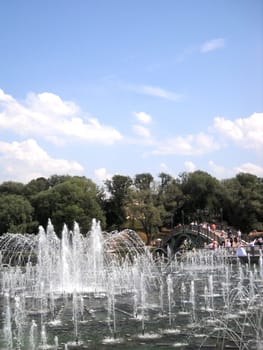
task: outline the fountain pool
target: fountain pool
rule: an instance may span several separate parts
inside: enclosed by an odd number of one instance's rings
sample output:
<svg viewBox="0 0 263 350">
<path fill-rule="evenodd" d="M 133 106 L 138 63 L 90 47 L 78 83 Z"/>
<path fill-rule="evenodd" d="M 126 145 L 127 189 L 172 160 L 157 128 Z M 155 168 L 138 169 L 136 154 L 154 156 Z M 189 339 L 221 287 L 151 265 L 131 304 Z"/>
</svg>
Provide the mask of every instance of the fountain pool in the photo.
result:
<svg viewBox="0 0 263 350">
<path fill-rule="evenodd" d="M 65 226 L 59 239 L 50 220 L 45 231 L 41 226 L 37 235 L 6 234 L 0 238 L 0 350 L 73 349 L 94 349 L 98 350 L 111 349 L 152 349 L 158 347 L 162 349 L 235 349 L 258 350 L 263 349 L 263 273 L 262 264 L 256 265 L 227 263 L 225 251 L 220 249 L 214 251 L 202 250 L 187 253 L 178 260 L 174 257 L 166 259 L 152 255 L 133 230 L 109 233 L 103 233 L 98 222 L 94 220 L 90 232 L 86 235 L 82 234 L 76 223 L 71 231 Z"/>
</svg>

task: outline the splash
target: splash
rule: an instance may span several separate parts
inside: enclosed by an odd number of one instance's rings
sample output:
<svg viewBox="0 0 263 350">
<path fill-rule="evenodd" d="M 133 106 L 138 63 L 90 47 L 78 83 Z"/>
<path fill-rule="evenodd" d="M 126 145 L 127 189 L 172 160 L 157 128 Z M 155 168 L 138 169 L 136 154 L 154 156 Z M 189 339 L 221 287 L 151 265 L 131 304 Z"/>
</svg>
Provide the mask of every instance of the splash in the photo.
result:
<svg viewBox="0 0 263 350">
<path fill-rule="evenodd" d="M 178 260 L 174 257 L 155 259 L 143 242 L 135 232 L 127 229 L 120 232 L 102 232 L 99 221 L 93 220 L 90 232 L 83 234 L 76 222 L 70 231 L 65 224 L 59 238 L 55 232 L 51 221 L 49 221 L 46 230 L 41 226 L 37 235 L 6 234 L 0 237 L 0 326 L 0 348 L 9 350 L 68 349 L 105 348 L 106 345 L 114 344 L 133 349 L 140 348 L 143 341 L 145 349 L 152 348 L 152 343 L 169 349 L 176 348 L 206 348 L 215 342 L 218 349 L 230 347 L 234 349 L 260 349 L 263 339 L 263 281 L 262 264 L 255 266 L 237 263 L 233 265 L 228 263 L 224 251 L 219 249 L 215 251 L 203 250 L 187 253 Z"/>
</svg>

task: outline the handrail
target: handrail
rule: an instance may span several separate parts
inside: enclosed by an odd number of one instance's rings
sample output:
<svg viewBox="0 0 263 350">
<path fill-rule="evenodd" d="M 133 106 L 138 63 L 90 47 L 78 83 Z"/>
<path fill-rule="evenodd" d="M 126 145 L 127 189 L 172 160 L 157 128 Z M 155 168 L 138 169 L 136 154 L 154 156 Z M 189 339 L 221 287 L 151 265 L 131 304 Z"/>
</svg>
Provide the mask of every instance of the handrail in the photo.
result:
<svg viewBox="0 0 263 350">
<path fill-rule="evenodd" d="M 176 227 L 171 231 L 169 235 L 163 243 L 162 246 L 166 246 L 167 242 L 169 241 L 171 237 L 177 234 L 185 233 L 190 232 L 194 233 L 197 235 L 202 235 L 205 239 L 213 241 L 217 241 L 219 244 L 220 238 L 215 232 L 203 227 L 200 225 L 193 225 L 189 224 L 191 225 L 181 225 Z"/>
<path fill-rule="evenodd" d="M 182 232 L 191 231 L 200 234 L 200 233 L 206 236 L 212 240 L 217 240 L 215 241 L 219 242 L 220 238 L 213 230 L 209 230 L 208 228 L 205 228 L 200 225 L 193 225 L 189 224 L 191 225 L 184 225 L 176 227 L 174 229 L 171 233 L 171 234 Z"/>
</svg>

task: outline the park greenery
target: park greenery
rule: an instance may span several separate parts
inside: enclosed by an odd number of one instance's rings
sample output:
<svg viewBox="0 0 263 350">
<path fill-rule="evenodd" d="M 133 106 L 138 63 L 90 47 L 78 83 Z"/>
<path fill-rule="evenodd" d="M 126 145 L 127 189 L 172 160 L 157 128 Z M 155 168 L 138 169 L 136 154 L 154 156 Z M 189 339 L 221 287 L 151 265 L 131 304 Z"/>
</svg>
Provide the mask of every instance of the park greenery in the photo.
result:
<svg viewBox="0 0 263 350">
<path fill-rule="evenodd" d="M 45 228 L 50 217 L 57 233 L 61 233 L 64 223 L 71 229 L 75 221 L 79 224 L 82 234 L 90 231 L 92 219 L 95 218 L 100 221 L 103 230 L 111 231 L 128 228 L 144 232 L 149 243 L 158 235 L 161 230 L 170 229 L 179 224 L 187 224 L 191 222 L 212 222 L 225 227 L 230 226 L 240 229 L 244 234 L 254 230 L 263 231 L 263 179 L 249 173 L 239 173 L 235 177 L 223 180 L 219 180 L 207 173 L 201 170 L 189 173 L 181 173 L 177 178 L 165 173 L 161 173 L 156 180 L 150 173 L 143 173 L 133 176 L 115 175 L 100 187 L 91 180 L 85 177 L 62 175 L 64 176 L 54 175 L 48 178 L 41 177 L 33 180 L 26 184 L 12 181 L 7 181 L 0 184 L 0 235 L 7 232 L 32 233 L 37 233 L 40 224 Z"/>
</svg>

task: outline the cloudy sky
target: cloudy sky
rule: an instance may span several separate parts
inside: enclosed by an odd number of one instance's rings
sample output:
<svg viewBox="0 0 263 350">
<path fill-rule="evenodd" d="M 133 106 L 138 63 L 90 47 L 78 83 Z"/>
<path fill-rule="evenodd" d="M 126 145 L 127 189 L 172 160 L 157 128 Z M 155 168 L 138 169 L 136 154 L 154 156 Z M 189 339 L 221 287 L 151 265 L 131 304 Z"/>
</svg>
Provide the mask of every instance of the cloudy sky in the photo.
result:
<svg viewBox="0 0 263 350">
<path fill-rule="evenodd" d="M 175 176 L 184 171 L 190 172 L 199 169 L 206 171 L 219 179 L 232 177 L 243 170 L 263 178 L 263 0 L 184 0 L 12 0 L 0 3 L 0 182 L 8 180 L 26 182 L 41 176 L 48 177 L 54 174 L 65 174 L 85 176 L 98 183 L 115 174 L 132 176 L 148 171 L 156 178 L 161 171 Z"/>
</svg>

